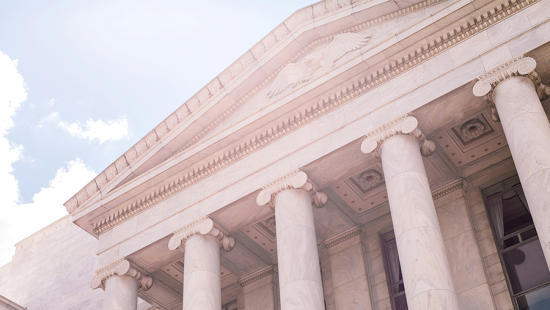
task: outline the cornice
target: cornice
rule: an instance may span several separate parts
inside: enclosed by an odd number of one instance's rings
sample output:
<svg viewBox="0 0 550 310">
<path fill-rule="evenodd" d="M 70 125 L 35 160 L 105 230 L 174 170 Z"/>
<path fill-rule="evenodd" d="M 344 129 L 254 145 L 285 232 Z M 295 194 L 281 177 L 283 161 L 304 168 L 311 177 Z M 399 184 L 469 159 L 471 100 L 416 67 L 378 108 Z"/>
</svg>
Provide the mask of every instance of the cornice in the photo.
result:
<svg viewBox="0 0 550 310">
<path fill-rule="evenodd" d="M 0 307 L 1 309 L 12 310 L 25 310 L 28 308 L 25 308 L 1 295 L 0 296 Z"/>
<path fill-rule="evenodd" d="M 264 268 L 250 275 L 244 277 L 238 280 L 238 281 L 242 287 L 246 286 L 265 277 L 272 275 L 276 276 L 278 275 L 278 271 L 276 266 L 275 265 L 271 265 L 269 266 Z"/>
<path fill-rule="evenodd" d="M 91 288 L 94 289 L 100 288 L 105 289 L 105 283 L 107 279 L 115 275 L 133 277 L 140 283 L 140 287 L 145 291 L 146 291 L 152 287 L 154 280 L 155 279 L 148 275 L 147 276 L 145 271 L 125 258 L 122 258 L 96 271 L 96 274 L 93 278 L 91 282 Z"/>
<path fill-rule="evenodd" d="M 457 27 L 446 35 L 410 52 L 408 56 L 396 61 L 373 73 L 368 72 L 361 78 L 352 82 L 347 86 L 314 104 L 305 108 L 294 116 L 259 133 L 253 138 L 216 157 L 211 159 L 207 162 L 192 168 L 191 172 L 181 176 L 176 180 L 172 181 L 134 201 L 123 208 L 112 211 L 103 217 L 90 223 L 95 234 L 101 234 L 119 224 L 146 210 L 152 206 L 176 194 L 241 159 L 291 133 L 358 97 L 380 86 L 458 44 L 504 19 L 541 0 L 519 0 L 516 5 L 510 4 L 496 7 Z"/>
<path fill-rule="evenodd" d="M 358 225 L 348 230 L 333 237 L 329 238 L 324 241 L 324 244 L 326 248 L 330 248 L 334 246 L 361 234 L 365 234 L 364 228 L 360 225 Z"/>
<path fill-rule="evenodd" d="M 200 235 L 207 236 L 211 236 L 217 239 L 221 247 L 227 252 L 231 251 L 234 247 L 236 242 L 234 238 L 224 229 L 209 218 L 205 216 L 175 231 L 174 234 L 170 240 L 168 246 L 170 250 L 180 249 L 181 251 L 185 251 L 185 241 L 192 237 Z"/>
<path fill-rule="evenodd" d="M 273 181 L 262 187 L 262 191 L 258 195 L 256 201 L 259 206 L 268 205 L 273 209 L 275 208 L 273 200 L 274 200 L 276 195 L 284 191 L 291 189 L 301 189 L 307 192 L 311 195 L 313 205 L 318 208 L 322 207 L 326 203 L 328 198 L 326 194 L 320 191 L 318 187 L 307 177 L 306 173 L 298 170 L 296 170 Z"/>
<path fill-rule="evenodd" d="M 158 145 L 160 140 L 175 129 L 181 127 L 184 122 L 190 118 L 192 113 L 196 111 L 224 91 L 226 86 L 240 77 L 247 71 L 257 64 L 260 58 L 275 49 L 275 45 L 292 36 L 292 32 L 302 27 L 303 23 L 313 20 L 313 15 L 317 19 L 336 10 L 350 6 L 368 2 L 368 0 L 350 1 L 331 1 L 325 0 L 297 11 L 242 56 L 168 117 L 107 168 L 64 204 L 70 214 L 96 194 L 118 175 L 128 170 L 129 166 L 154 146 Z M 356 32 L 442 2 L 447 0 L 427 0 L 399 10 L 324 37 L 311 42 L 263 81 L 195 135 L 174 153 L 173 157 L 178 155 L 195 144 L 203 137 L 228 117 L 274 79 L 277 75 L 286 65 L 299 59 L 316 47 L 333 39 L 336 35 L 348 32 Z"/>
<path fill-rule="evenodd" d="M 467 187 L 467 182 L 463 179 L 461 178 L 456 180 L 438 188 L 432 191 L 432 196 L 433 200 L 436 200 L 457 190 L 464 189 L 464 191 Z"/>
<path fill-rule="evenodd" d="M 383 142 L 389 138 L 396 135 L 410 135 L 418 140 L 420 147 L 421 154 L 424 156 L 431 156 L 435 151 L 436 147 L 434 141 L 428 140 L 418 126 L 418 120 L 412 116 L 404 115 L 366 134 L 366 138 L 361 145 L 361 151 L 366 154 L 374 152 L 375 156 L 380 158 L 380 148 Z"/>
</svg>

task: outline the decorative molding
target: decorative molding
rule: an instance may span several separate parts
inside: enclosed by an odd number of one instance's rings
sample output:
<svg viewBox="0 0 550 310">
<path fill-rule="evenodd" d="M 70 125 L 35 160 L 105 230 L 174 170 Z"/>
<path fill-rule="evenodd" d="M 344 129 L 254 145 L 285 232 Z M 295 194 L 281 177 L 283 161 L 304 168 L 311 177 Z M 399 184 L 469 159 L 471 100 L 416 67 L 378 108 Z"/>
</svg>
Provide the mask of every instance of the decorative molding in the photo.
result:
<svg viewBox="0 0 550 310">
<path fill-rule="evenodd" d="M 265 277 L 272 275 L 276 277 L 278 274 L 278 270 L 276 266 L 275 265 L 271 265 L 269 266 L 264 268 L 250 275 L 244 277 L 238 280 L 238 281 L 242 287 L 246 286 Z"/>
<path fill-rule="evenodd" d="M 361 151 L 366 154 L 375 152 L 374 153 L 377 158 L 380 158 L 380 148 L 385 140 L 396 135 L 410 135 L 418 140 L 422 156 L 430 156 L 435 152 L 436 146 L 434 142 L 430 140 L 428 140 L 418 126 L 418 120 L 412 116 L 404 115 L 366 134 L 366 138 L 361 145 Z"/>
<path fill-rule="evenodd" d="M 432 191 L 432 196 L 433 200 L 439 199 L 440 198 L 455 191 L 460 189 L 464 189 L 464 191 L 467 187 L 467 182 L 463 179 L 461 178 L 456 180 L 438 188 Z"/>
<path fill-rule="evenodd" d="M 407 57 L 393 61 L 385 67 L 354 81 L 340 91 L 336 92 L 298 113 L 294 116 L 259 133 L 254 137 L 230 150 L 194 168 L 190 172 L 154 190 L 124 207 L 116 210 L 96 221 L 91 222 L 95 234 L 101 234 L 119 224 L 146 210 L 152 206 L 193 185 L 237 161 L 270 144 L 334 110 L 339 107 L 404 73 L 493 25 L 541 0 L 518 0 L 515 4 L 510 1 L 506 5 L 498 6 L 457 27 L 446 35 L 431 42 L 409 53 Z M 244 101 L 239 101 L 216 119 L 213 123 L 206 126 L 203 130 L 202 136 L 195 136 L 191 141 L 196 138 L 188 147 L 195 143 L 203 136 L 233 113 Z M 176 152 L 175 156 L 180 153 Z"/>
<path fill-rule="evenodd" d="M 217 239 L 221 247 L 224 251 L 229 252 L 234 248 L 236 241 L 229 233 L 211 219 L 205 216 L 175 231 L 174 234 L 170 240 L 168 246 L 170 250 L 174 250 L 178 248 L 183 252 L 185 249 L 185 244 L 186 240 L 194 236 L 202 235 L 203 236 L 211 236 Z"/>
<path fill-rule="evenodd" d="M 231 82 L 235 81 L 250 69 L 257 65 L 260 58 L 276 48 L 277 43 L 282 42 L 292 35 L 292 32 L 302 27 L 303 23 L 316 19 L 337 9 L 342 9 L 348 6 L 357 5 L 356 1 L 338 2 L 325 0 L 297 11 L 293 14 L 225 70 L 180 107 L 113 163 L 64 204 L 70 214 L 90 198 L 94 196 L 107 184 L 119 174 L 129 169 L 130 165 L 150 149 L 158 144 L 162 137 L 181 126 L 195 112 L 218 95 L 222 93 Z M 356 32 L 442 2 L 447 0 L 427 0 L 422 2 L 366 22 L 314 41 L 309 44 L 272 74 L 213 121 L 205 127 L 173 155 L 178 155 L 196 143 L 216 126 L 222 122 L 260 90 L 273 80 L 286 65 L 297 60 L 316 47 L 329 41 L 339 34 L 350 32 Z"/>
<path fill-rule="evenodd" d="M 324 192 L 319 191 L 319 189 L 307 176 L 304 172 L 297 170 L 271 182 L 262 188 L 262 190 L 258 195 L 256 201 L 259 206 L 268 205 L 273 209 L 275 208 L 274 202 L 275 196 L 281 192 L 291 189 L 301 189 L 309 193 L 312 199 L 312 203 L 315 207 L 320 208 L 327 202 L 328 198 Z"/>
<path fill-rule="evenodd" d="M 135 278 L 140 284 L 140 287 L 145 291 L 149 290 L 153 286 L 154 278 L 148 275 L 146 275 L 145 271 L 125 258 L 122 258 L 96 271 L 96 274 L 92 280 L 91 284 L 91 288 L 94 289 L 100 288 L 105 289 L 105 283 L 107 279 L 115 275 L 122 276 L 127 276 Z"/>
<path fill-rule="evenodd" d="M 324 244 L 326 248 L 330 248 L 334 246 L 361 234 L 365 234 L 365 232 L 364 228 L 360 225 L 359 225 L 352 228 L 333 237 L 329 238 L 324 241 Z"/>
<path fill-rule="evenodd" d="M 526 77 L 533 81 L 536 90 L 540 100 L 546 100 L 550 95 L 550 87 L 542 83 L 538 74 L 534 71 L 536 67 L 536 61 L 532 58 L 521 55 L 479 76 L 477 81 L 473 88 L 474 95 L 478 97 L 484 97 L 491 110 L 491 118 L 495 121 L 499 121 L 498 113 L 492 97 L 493 92 L 497 85 L 503 81 L 515 76 L 521 76 Z"/>
</svg>

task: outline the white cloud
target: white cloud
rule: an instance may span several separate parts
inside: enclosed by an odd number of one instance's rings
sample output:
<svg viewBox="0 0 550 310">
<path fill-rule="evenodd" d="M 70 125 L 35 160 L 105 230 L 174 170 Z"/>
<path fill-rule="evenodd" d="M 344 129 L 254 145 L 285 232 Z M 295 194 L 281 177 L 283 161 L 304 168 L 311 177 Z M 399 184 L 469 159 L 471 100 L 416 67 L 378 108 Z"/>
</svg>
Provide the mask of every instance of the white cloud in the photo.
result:
<svg viewBox="0 0 550 310">
<path fill-rule="evenodd" d="M 59 113 L 55 112 L 54 112 L 45 117 L 37 124 L 36 128 L 42 128 L 44 125 L 44 123 L 51 122 L 57 122 L 59 118 Z"/>
<path fill-rule="evenodd" d="M 55 99 L 53 98 L 49 100 L 48 99 L 47 105 L 49 106 L 53 106 L 55 103 Z"/>
<path fill-rule="evenodd" d="M 14 244 L 20 241 L 48 225 L 67 214 L 67 212 L 63 204 L 67 200 L 96 176 L 96 172 L 85 165 L 81 159 L 77 159 L 67 163 L 67 168 L 62 168 L 58 169 L 54 178 L 49 183 L 48 187 L 42 188 L 38 193 L 34 194 L 32 203 L 22 204 L 18 200 L 5 200 L 2 196 L 0 199 L 2 206 L 0 213 L 0 266 L 10 261 L 15 251 Z M 18 181 L 14 179 L 15 186 Z"/>
<path fill-rule="evenodd" d="M 83 124 L 78 121 L 74 123 L 70 123 L 60 120 L 59 112 L 53 112 L 45 117 L 37 124 L 36 128 L 42 128 L 45 123 L 56 123 L 58 127 L 68 132 L 71 136 L 83 139 L 88 139 L 91 143 L 95 138 L 101 143 L 108 141 L 114 141 L 121 140 L 129 136 L 129 129 L 128 122 L 124 117 L 117 120 L 112 120 L 105 122 L 101 120 L 94 121 L 93 119 L 89 119 Z"/>
<path fill-rule="evenodd" d="M 79 159 L 69 162 L 66 169 L 62 168 L 58 169 L 55 176 L 46 188 L 43 188 L 33 196 L 33 202 L 25 204 L 20 202 L 18 182 L 13 173 L 13 164 L 21 158 L 23 149 L 22 145 L 15 145 L 7 139 L 8 130 L 14 125 L 12 118 L 21 104 L 27 98 L 23 77 L 17 72 L 17 61 L 0 52 L 0 186 L 2 193 L 0 200 L 0 266 L 10 261 L 15 251 L 14 244 L 18 242 L 68 213 L 62 204 L 94 177 L 97 174 Z"/>
<path fill-rule="evenodd" d="M 69 123 L 62 121 L 57 122 L 57 126 L 68 132 L 71 136 L 89 140 L 90 142 L 96 139 L 101 143 L 103 143 L 110 140 L 115 141 L 123 139 L 129 136 L 129 129 L 127 120 L 124 118 L 105 122 L 101 120 L 94 121 L 93 119 L 88 119 L 84 125 L 79 122 L 73 123 Z"/>
</svg>

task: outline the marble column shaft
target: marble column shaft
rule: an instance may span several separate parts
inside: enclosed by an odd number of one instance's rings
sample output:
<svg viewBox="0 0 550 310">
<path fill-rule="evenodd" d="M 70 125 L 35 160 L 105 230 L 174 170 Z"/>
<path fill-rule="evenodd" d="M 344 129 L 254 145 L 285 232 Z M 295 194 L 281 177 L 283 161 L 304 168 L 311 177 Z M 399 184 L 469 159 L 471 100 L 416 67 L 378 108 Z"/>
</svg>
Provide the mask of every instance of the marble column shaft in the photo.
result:
<svg viewBox="0 0 550 310">
<path fill-rule="evenodd" d="M 384 175 L 392 219 L 408 305 L 410 310 L 459 310 L 457 295 L 443 240 L 422 157 L 432 155 L 435 151 L 435 143 L 427 138 L 418 126 L 418 120 L 408 115 L 404 115 L 366 134 L 366 138 L 361 145 L 361 150 L 365 153 L 372 153 L 382 161 Z"/>
<path fill-rule="evenodd" d="M 550 124 L 540 101 L 547 99 L 550 95 L 550 87 L 541 83 L 539 76 L 535 71 L 536 61 L 532 58 L 521 55 L 478 77 L 478 82 L 474 85 L 473 92 L 478 97 L 485 96 L 487 101 L 498 113 L 527 201 L 539 238 L 548 267 L 550 268 Z"/>
<path fill-rule="evenodd" d="M 134 277 L 114 275 L 108 278 L 105 282 L 104 310 L 137 310 L 138 294 L 138 289 L 140 284 Z"/>
<path fill-rule="evenodd" d="M 451 272 L 448 261 L 440 228 L 418 142 L 415 138 L 409 135 L 396 135 L 383 142 L 381 146 L 381 156 L 392 219 L 403 276 L 409 310 L 434 310 L 438 309 L 459 310 L 457 297 Z"/>
<path fill-rule="evenodd" d="M 315 230 L 313 218 L 311 197 L 306 191 L 299 189 L 289 189 L 278 194 L 275 198 L 275 209 L 279 274 L 281 310 L 306 309 L 324 309 L 324 300 Z"/>
<path fill-rule="evenodd" d="M 532 217 L 540 240 L 547 263 L 550 269 L 550 124 L 542 106 L 532 81 L 528 77 L 513 76 L 499 83 L 493 91 L 493 97 L 517 171 L 523 187 Z"/>
<path fill-rule="evenodd" d="M 316 237 L 312 206 L 321 207 L 326 203 L 327 197 L 325 193 L 319 192 L 304 172 L 295 171 L 267 185 L 258 196 L 257 201 L 258 205 L 271 205 L 275 210 L 278 264 L 281 310 L 305 309 L 312 310 L 324 310 L 324 299 Z"/>
<path fill-rule="evenodd" d="M 168 244 L 170 250 L 180 249 L 184 251 L 184 279 L 183 310 L 192 310 L 196 309 L 213 310 L 217 310 L 221 309 L 221 289 L 220 266 L 220 248 L 227 252 L 232 250 L 235 245 L 235 239 L 226 231 L 207 217 L 203 217 L 183 227 L 175 232 Z"/>
<path fill-rule="evenodd" d="M 221 309 L 221 289 L 220 266 L 220 246 L 218 240 L 211 236 L 196 235 L 190 238 L 185 242 L 184 279 L 183 310 L 201 309 L 208 310 L 217 310 Z"/>
</svg>

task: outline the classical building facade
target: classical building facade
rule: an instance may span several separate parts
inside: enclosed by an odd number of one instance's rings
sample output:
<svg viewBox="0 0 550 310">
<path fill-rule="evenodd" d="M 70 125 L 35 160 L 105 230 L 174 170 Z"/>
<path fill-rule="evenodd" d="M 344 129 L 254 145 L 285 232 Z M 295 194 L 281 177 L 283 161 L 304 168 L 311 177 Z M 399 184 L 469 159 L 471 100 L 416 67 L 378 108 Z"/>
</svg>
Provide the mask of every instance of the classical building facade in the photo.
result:
<svg viewBox="0 0 550 310">
<path fill-rule="evenodd" d="M 65 204 L 70 215 L 63 219 L 64 226 L 22 242 L 11 265 L 0 270 L 0 277 L 8 279 L 0 293 L 29 309 L 203 309 L 208 310 L 313 309 L 425 310 L 550 309 L 550 124 L 548 120 L 550 86 L 550 0 L 370 0 L 325 1 L 297 11 L 144 137 Z M 63 281 L 75 281 L 64 293 L 72 304 L 55 290 L 47 295 L 57 300 L 44 307 L 42 291 L 26 295 L 33 285 L 16 277 L 34 276 L 24 265 L 36 253 L 47 251 L 39 245 L 58 233 L 61 248 L 66 238 L 72 238 L 68 249 L 49 256 L 55 261 L 73 249 L 88 267 L 64 274 Z M 66 260 L 56 270 L 78 263 Z M 62 281 L 48 281 L 54 288 L 63 286 Z"/>
</svg>

